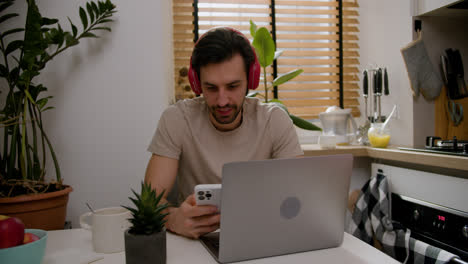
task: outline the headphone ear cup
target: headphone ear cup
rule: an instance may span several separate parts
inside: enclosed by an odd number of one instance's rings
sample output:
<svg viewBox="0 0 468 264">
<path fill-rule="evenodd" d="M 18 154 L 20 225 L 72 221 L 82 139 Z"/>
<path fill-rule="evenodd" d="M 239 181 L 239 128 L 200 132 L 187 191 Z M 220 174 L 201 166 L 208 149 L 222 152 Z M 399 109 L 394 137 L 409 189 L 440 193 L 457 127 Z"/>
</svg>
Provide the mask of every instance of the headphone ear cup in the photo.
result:
<svg viewBox="0 0 468 264">
<path fill-rule="evenodd" d="M 254 47 L 252 45 L 252 49 L 254 54 L 255 59 L 253 63 L 252 62 L 249 68 L 249 80 L 248 89 L 253 90 L 255 90 L 259 85 L 261 69 L 258 59 L 256 55 Z"/>
<path fill-rule="evenodd" d="M 196 95 L 200 95 L 202 92 L 201 88 L 200 81 L 196 72 L 192 67 L 192 64 L 190 59 L 190 65 L 188 73 L 188 77 L 190 85 L 192 90 Z"/>
</svg>

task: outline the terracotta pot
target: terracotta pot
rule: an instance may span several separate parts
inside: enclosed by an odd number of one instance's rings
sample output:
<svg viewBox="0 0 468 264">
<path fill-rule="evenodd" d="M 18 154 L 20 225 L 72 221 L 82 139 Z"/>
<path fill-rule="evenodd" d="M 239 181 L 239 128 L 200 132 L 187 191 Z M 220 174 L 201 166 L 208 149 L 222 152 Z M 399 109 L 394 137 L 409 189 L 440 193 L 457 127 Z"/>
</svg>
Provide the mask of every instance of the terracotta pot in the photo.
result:
<svg viewBox="0 0 468 264">
<path fill-rule="evenodd" d="M 7 198 L 0 198 L 0 213 L 6 215 L 21 219 L 27 228 L 50 230 L 64 229 L 64 227 L 69 193 L 73 190 L 71 186 L 66 186 L 66 188 L 62 190 L 54 192 L 38 194 L 23 195 Z"/>
</svg>

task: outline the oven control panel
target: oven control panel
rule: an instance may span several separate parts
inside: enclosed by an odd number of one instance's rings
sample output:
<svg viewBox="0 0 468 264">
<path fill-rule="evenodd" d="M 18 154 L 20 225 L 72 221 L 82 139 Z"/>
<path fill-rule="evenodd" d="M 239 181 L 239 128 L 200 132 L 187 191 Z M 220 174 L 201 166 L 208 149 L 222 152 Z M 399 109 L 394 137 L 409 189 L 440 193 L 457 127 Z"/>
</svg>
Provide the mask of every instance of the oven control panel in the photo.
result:
<svg viewBox="0 0 468 264">
<path fill-rule="evenodd" d="M 456 254 L 468 256 L 468 213 L 411 198 L 398 195 L 392 193 L 392 220 L 397 222 L 405 227 L 410 229 L 416 238 L 420 239 L 429 244 L 436 243 L 438 247 L 445 249 Z"/>
</svg>

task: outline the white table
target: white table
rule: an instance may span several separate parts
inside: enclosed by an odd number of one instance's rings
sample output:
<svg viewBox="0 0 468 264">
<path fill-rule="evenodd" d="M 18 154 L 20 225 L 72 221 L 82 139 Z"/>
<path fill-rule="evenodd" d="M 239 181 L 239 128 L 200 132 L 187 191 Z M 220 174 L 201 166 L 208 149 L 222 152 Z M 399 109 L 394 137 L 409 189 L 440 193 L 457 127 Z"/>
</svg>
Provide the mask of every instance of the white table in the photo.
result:
<svg viewBox="0 0 468 264">
<path fill-rule="evenodd" d="M 287 263 L 291 264 L 296 263 L 344 263 L 348 264 L 375 263 L 390 263 L 395 264 L 399 262 L 381 252 L 347 233 L 345 233 L 343 243 L 340 247 L 274 257 L 260 259 L 242 262 L 243 263 Z M 55 264 L 61 263 L 74 264 L 83 263 L 82 261 L 88 257 L 97 257 L 102 259 L 93 262 L 93 264 L 125 264 L 125 252 L 110 254 L 98 254 L 93 252 L 91 240 L 91 232 L 83 229 L 72 229 L 70 230 L 49 231 L 45 258 L 42 264 Z M 199 241 L 189 239 L 169 233 L 167 235 L 167 264 L 198 264 L 217 263 Z"/>
</svg>

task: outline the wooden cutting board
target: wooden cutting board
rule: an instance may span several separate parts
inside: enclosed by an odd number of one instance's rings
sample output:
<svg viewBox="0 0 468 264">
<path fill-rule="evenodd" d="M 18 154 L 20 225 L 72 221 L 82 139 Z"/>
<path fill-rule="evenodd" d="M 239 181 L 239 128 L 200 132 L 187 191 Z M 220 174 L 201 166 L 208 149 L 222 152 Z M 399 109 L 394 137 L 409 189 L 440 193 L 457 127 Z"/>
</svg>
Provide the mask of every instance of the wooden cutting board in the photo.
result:
<svg viewBox="0 0 468 264">
<path fill-rule="evenodd" d="M 464 115 L 463 119 L 459 125 L 455 126 L 453 122 L 450 120 L 449 115 L 447 111 L 447 106 L 448 100 L 446 87 L 443 87 L 439 97 L 435 101 L 435 135 L 444 139 L 452 139 L 455 135 L 458 140 L 468 140 L 468 97 L 462 98 L 463 99 L 452 100 L 456 103 L 460 103 L 463 107 Z"/>
</svg>

